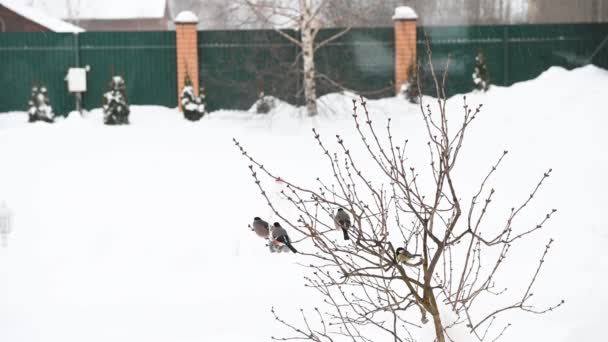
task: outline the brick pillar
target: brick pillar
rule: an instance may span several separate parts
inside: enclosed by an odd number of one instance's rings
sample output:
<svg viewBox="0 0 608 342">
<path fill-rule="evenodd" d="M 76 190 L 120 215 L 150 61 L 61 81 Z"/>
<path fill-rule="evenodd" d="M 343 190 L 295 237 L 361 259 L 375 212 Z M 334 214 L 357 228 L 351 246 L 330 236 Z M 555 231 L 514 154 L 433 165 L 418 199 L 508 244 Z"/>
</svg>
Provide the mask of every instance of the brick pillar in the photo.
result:
<svg viewBox="0 0 608 342">
<path fill-rule="evenodd" d="M 395 13 L 393 17 L 395 33 L 395 93 L 398 94 L 402 85 L 407 82 L 408 76 L 408 70 L 411 64 L 416 62 L 417 51 L 416 50 L 416 41 L 417 15 L 412 8 L 405 6 L 395 8 Z"/>
<path fill-rule="evenodd" d="M 185 77 L 187 72 L 192 82 L 195 93 L 198 95 L 199 85 L 198 60 L 197 29 L 198 19 L 196 15 L 189 11 L 185 11 L 178 14 L 175 19 L 176 31 L 177 70 L 178 108 L 182 111 L 180 99 L 181 93 L 184 86 Z"/>
</svg>

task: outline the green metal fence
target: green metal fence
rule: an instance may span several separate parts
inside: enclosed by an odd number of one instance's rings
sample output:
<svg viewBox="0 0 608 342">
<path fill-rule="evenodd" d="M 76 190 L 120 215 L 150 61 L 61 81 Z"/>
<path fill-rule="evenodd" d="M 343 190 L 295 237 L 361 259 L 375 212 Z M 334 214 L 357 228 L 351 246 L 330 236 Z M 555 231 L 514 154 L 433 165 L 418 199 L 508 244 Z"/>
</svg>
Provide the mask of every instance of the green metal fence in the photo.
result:
<svg viewBox="0 0 608 342">
<path fill-rule="evenodd" d="M 90 71 L 87 76 L 88 80 L 88 91 L 84 97 L 84 104 L 86 108 L 101 107 L 103 93 L 107 90 L 111 76 L 114 72 L 124 76 L 127 86 L 127 96 L 131 104 L 153 104 L 173 107 L 177 106 L 176 61 L 176 55 L 175 32 L 164 32 L 92 32 L 79 35 L 80 51 L 80 65 L 90 65 Z"/>
<path fill-rule="evenodd" d="M 565 25 L 540 25 L 441 27 L 420 27 L 417 33 L 417 47 L 423 67 L 421 78 L 424 92 L 431 95 L 435 92 L 425 60 L 425 36 L 430 40 L 436 72 L 443 72 L 449 55 L 450 61 L 447 89 L 448 96 L 472 90 L 472 75 L 477 51 L 482 50 L 486 55 L 492 82 L 499 85 L 508 85 L 533 78 L 549 67 L 555 65 L 570 68 L 592 63 L 608 69 L 608 42 L 591 58 L 608 34 L 608 24 L 569 24 Z M 291 103 L 303 104 L 303 92 L 301 82 L 301 67 L 297 48 L 278 33 L 271 31 L 213 31 L 199 33 L 199 66 L 201 70 L 201 82 L 208 88 L 207 92 L 210 109 L 224 108 L 245 109 L 253 103 L 260 92 L 276 96 Z M 317 83 L 318 95 L 348 89 L 372 98 L 391 96 L 394 91 L 394 28 L 353 28 L 346 34 L 318 50 L 315 59 L 318 75 Z M 316 39 L 320 42 L 341 31 L 341 29 L 322 29 Z M 284 31 L 295 38 L 298 33 L 294 31 Z"/>
<path fill-rule="evenodd" d="M 15 110 L 27 111 L 27 104 L 31 91 L 31 87 L 35 84 L 47 86 L 56 113 L 64 113 L 66 109 L 70 108 L 70 98 L 66 94 L 66 86 L 64 80 L 67 69 L 74 64 L 74 38 L 73 34 L 49 33 L 0 33 L 0 112 Z"/>
<path fill-rule="evenodd" d="M 432 43 L 433 58 L 438 71 L 443 71 L 447 56 L 451 56 L 447 89 L 449 94 L 469 92 L 472 88 L 472 77 L 477 50 L 481 49 L 486 56 L 488 67 L 493 84 L 506 85 L 535 78 L 550 66 L 561 66 L 569 69 L 592 63 L 608 69 L 608 44 L 601 46 L 602 42 L 608 37 L 608 24 L 569 24 L 567 25 L 526 25 L 492 26 L 448 27 L 420 28 L 418 32 L 418 49 L 420 59 L 425 50 L 424 41 L 425 31 Z M 430 82 L 427 68 L 425 68 L 425 77 L 427 92 L 432 92 L 428 86 Z"/>
<path fill-rule="evenodd" d="M 173 107 L 177 105 L 175 32 L 88 32 L 77 35 L 54 33 L 0 33 L 0 112 L 26 109 L 32 84 L 44 84 L 48 86 L 52 103 L 58 113 L 68 113 L 74 106 L 74 98 L 67 93 L 64 77 L 69 67 L 89 65 L 88 90 L 84 98 L 85 108 L 98 108 L 112 73 L 117 72 L 125 75 L 129 99 L 132 104 L 155 104 Z M 533 78 L 552 65 L 570 68 L 592 63 L 608 69 L 608 43 L 602 44 L 608 37 L 608 24 L 565 24 L 559 25 L 473 26 L 463 27 L 422 27 L 418 29 L 418 44 L 419 58 L 424 58 L 424 34 L 430 39 L 437 71 L 441 73 L 449 55 L 450 63 L 447 91 L 450 95 L 471 91 L 474 59 L 478 49 L 484 50 L 493 84 L 506 85 Z M 302 104 L 303 96 L 299 49 L 273 30 L 248 31 L 199 31 L 199 64 L 201 84 L 206 88 L 209 109 L 227 108 L 240 109 L 250 108 L 261 91 L 292 103 Z M 394 30 L 390 28 L 354 28 L 344 35 L 318 50 L 315 59 L 318 71 L 318 95 L 346 89 L 374 98 L 393 95 L 394 73 Z M 422 78 L 425 92 L 433 94 L 427 68 L 424 68 Z M 341 29 L 327 29 L 320 32 L 317 39 L 321 42 Z M 297 39 L 297 31 L 285 31 Z"/>
<path fill-rule="evenodd" d="M 270 95 L 275 95 L 288 102 L 297 103 L 301 97 L 298 93 L 300 79 L 298 55 L 298 49 L 285 38 L 276 32 L 269 30 L 248 30 L 246 31 L 202 31 L 198 33 L 199 71 L 200 82 L 205 88 L 209 109 L 213 110 L 221 108 L 234 109 L 245 109 L 250 107 L 256 100 L 260 92 L 264 92 Z M 295 32 L 286 32 L 292 36 L 296 36 Z"/>
</svg>

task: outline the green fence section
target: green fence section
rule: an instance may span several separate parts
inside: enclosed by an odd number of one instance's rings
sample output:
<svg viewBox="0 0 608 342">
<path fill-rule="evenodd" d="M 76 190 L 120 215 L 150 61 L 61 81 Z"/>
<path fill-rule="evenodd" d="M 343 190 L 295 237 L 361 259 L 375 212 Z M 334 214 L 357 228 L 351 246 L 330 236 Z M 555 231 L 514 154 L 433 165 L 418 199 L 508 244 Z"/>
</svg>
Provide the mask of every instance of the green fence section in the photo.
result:
<svg viewBox="0 0 608 342">
<path fill-rule="evenodd" d="M 492 82 L 499 85 L 508 85 L 533 78 L 553 65 L 571 68 L 593 63 L 608 69 L 608 43 L 601 45 L 608 36 L 608 24 L 569 24 L 565 25 L 540 25 L 441 27 L 419 27 L 417 34 L 418 56 L 423 67 L 422 74 L 423 91 L 428 94 L 436 94 L 426 62 L 425 36 L 430 40 L 435 68 L 438 73 L 443 73 L 449 56 L 449 75 L 446 88 L 449 95 L 472 91 L 472 75 L 477 51 L 482 50 L 486 56 Z M 211 111 L 220 108 L 247 109 L 253 104 L 260 92 L 273 95 L 291 103 L 303 104 L 303 91 L 301 81 L 301 62 L 298 49 L 279 33 L 272 31 L 213 31 L 199 33 L 199 66 L 201 70 L 201 81 L 207 88 L 207 97 Z M 318 75 L 317 88 L 319 96 L 346 89 L 374 98 L 394 95 L 394 32 L 393 28 L 354 28 L 318 50 L 315 56 Z M 341 32 L 341 28 L 320 30 L 317 40 L 318 44 Z M 298 32 L 288 30 L 283 32 L 297 38 Z"/>
<path fill-rule="evenodd" d="M 493 84 L 508 85 L 534 78 L 551 66 L 561 66 L 569 69 L 592 63 L 608 69 L 608 42 L 601 45 L 608 37 L 608 24 L 570 24 L 568 25 L 529 25 L 450 27 L 418 28 L 418 58 L 425 58 L 425 36 L 430 39 L 435 67 L 439 73 L 445 70 L 448 54 L 450 58 L 448 85 L 448 94 L 464 93 L 472 89 L 472 75 L 477 51 L 481 49 L 486 56 L 488 67 Z M 424 67 L 425 92 L 434 93 L 429 86 L 430 81 L 428 67 Z"/>
<path fill-rule="evenodd" d="M 15 110 L 26 111 L 33 84 L 45 85 L 48 89 L 52 104 L 56 113 L 64 113 L 72 104 L 70 97 L 66 95 L 66 85 L 64 80 L 67 70 L 74 62 L 75 51 L 74 38 L 73 34 L 49 33 L 0 33 L 0 112 Z"/>
<path fill-rule="evenodd" d="M 321 31 L 317 37 L 317 43 L 322 44 L 333 37 L 338 37 L 319 49 L 316 56 L 316 64 L 319 76 L 318 83 L 318 90 L 321 95 L 346 89 L 370 97 L 377 97 L 390 96 L 394 94 L 393 84 L 395 63 L 394 58 L 394 28 L 376 28 L 374 29 L 352 29 L 342 36 L 337 36 L 344 31 L 340 29 L 329 29 Z"/>
<path fill-rule="evenodd" d="M 300 77 L 297 47 L 275 31 L 267 30 L 240 31 L 202 31 L 198 33 L 199 71 L 200 83 L 205 87 L 208 109 L 213 110 L 221 108 L 230 109 L 247 109 L 254 103 L 261 92 L 279 97 L 291 103 L 299 102 Z M 296 32 L 289 31 L 284 33 L 296 38 Z"/>
<path fill-rule="evenodd" d="M 114 72 L 124 76 L 127 86 L 127 96 L 131 104 L 153 104 L 173 107 L 177 106 L 176 59 L 175 32 L 90 32 L 79 35 L 80 55 L 80 65 L 90 65 L 90 71 L 87 76 L 88 80 L 88 90 L 84 97 L 84 106 L 89 109 L 102 106 L 102 94 L 108 90 L 110 79 Z"/>
<path fill-rule="evenodd" d="M 268 30 L 253 30 L 249 31 L 199 31 L 199 66 L 201 83 L 205 86 L 209 109 L 247 109 L 255 102 L 261 92 L 294 104 L 303 104 L 303 94 L 300 52 L 297 46 L 279 32 Z M 366 95 L 383 96 L 392 94 L 392 82 L 394 66 L 393 28 L 381 28 L 367 29 L 353 28 L 346 34 L 319 49 L 315 56 L 317 71 L 317 90 L 319 95 L 348 89 Z M 340 32 L 341 28 L 321 30 L 316 41 L 320 43 Z M 283 34 L 298 39 L 298 32 L 284 29 Z"/>
<path fill-rule="evenodd" d="M 89 65 L 88 90 L 84 98 L 85 108 L 99 107 L 113 71 L 124 75 L 128 88 L 129 101 L 134 104 L 155 104 L 173 107 L 177 105 L 175 31 L 160 32 L 86 32 L 78 35 L 54 33 L 0 33 L 0 112 L 26 109 L 32 84 L 44 84 L 48 86 L 52 103 L 58 113 L 66 113 L 74 108 L 74 97 L 68 94 L 64 78 L 69 67 Z M 476 53 L 480 49 L 485 53 L 493 84 L 507 85 L 535 77 L 552 65 L 571 68 L 592 63 L 608 69 L 608 24 L 567 24 L 560 25 L 473 26 L 463 27 L 422 27 L 418 29 L 418 55 L 423 67 L 422 80 L 425 93 L 434 93 L 425 59 L 425 36 L 430 39 L 436 71 L 442 73 L 449 56 L 450 61 L 447 91 L 449 95 L 467 92 L 472 89 L 472 75 Z M 201 31 L 198 38 L 200 81 L 206 90 L 209 109 L 248 109 L 262 92 L 295 104 L 303 104 L 303 95 L 300 50 L 283 35 L 273 30 L 253 30 L 249 31 Z M 394 30 L 389 28 L 354 28 L 320 48 L 315 56 L 318 74 L 317 87 L 319 95 L 346 89 L 374 98 L 393 95 L 394 73 Z M 326 29 L 319 32 L 317 43 L 323 42 L 343 29 Z M 297 39 L 299 32 L 286 30 L 282 33 Z"/>
<path fill-rule="evenodd" d="M 129 101 L 133 104 L 155 104 L 175 107 L 177 103 L 175 32 L 89 32 L 76 35 L 56 33 L 0 33 L 0 112 L 15 110 L 26 111 L 32 84 L 44 84 L 48 86 L 50 99 L 56 113 L 63 114 L 75 109 L 75 97 L 68 93 L 65 78 L 69 67 L 90 65 L 90 70 L 87 76 L 87 89 L 83 101 L 84 106 L 89 109 L 100 107 L 102 103 L 102 94 L 107 90 L 110 79 L 114 72 L 122 74 L 126 78 Z"/>
</svg>

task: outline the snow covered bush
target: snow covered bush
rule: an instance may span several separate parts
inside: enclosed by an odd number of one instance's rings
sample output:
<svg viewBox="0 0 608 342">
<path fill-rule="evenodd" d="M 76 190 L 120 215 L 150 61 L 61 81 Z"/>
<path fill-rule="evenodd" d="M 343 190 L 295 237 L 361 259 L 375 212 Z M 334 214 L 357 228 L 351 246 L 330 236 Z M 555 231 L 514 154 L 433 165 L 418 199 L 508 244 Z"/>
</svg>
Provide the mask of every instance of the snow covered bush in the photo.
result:
<svg viewBox="0 0 608 342">
<path fill-rule="evenodd" d="M 408 69 L 408 77 L 407 82 L 402 85 L 400 89 L 400 95 L 406 98 L 410 103 L 417 104 L 420 96 L 418 76 L 418 67 L 416 63 L 411 63 Z"/>
<path fill-rule="evenodd" d="M 43 86 L 38 87 L 34 86 L 32 89 L 31 97 L 28 103 L 29 107 L 28 111 L 29 121 L 30 122 L 42 121 L 52 123 L 54 120 L 54 115 L 52 107 L 48 95 L 47 88 Z"/>
<path fill-rule="evenodd" d="M 264 92 L 261 92 L 258 97 L 258 99 L 255 104 L 255 109 L 256 113 L 261 114 L 266 114 L 276 107 L 276 102 L 274 97 L 270 96 L 265 96 Z"/>
<path fill-rule="evenodd" d="M 113 76 L 109 86 L 110 90 L 104 94 L 103 99 L 104 124 L 109 125 L 124 125 L 129 124 L 129 117 L 130 111 L 126 94 L 126 85 L 122 76 L 117 75 Z"/>
<path fill-rule="evenodd" d="M 490 86 L 490 78 L 486 63 L 486 59 L 483 51 L 479 50 L 476 56 L 475 60 L 476 62 L 474 72 L 472 76 L 474 88 L 479 91 L 484 91 L 484 92 L 488 90 Z"/>
<path fill-rule="evenodd" d="M 199 97 L 195 94 L 191 80 L 188 74 L 186 74 L 185 85 L 182 91 L 180 100 L 181 102 L 183 112 L 186 119 L 192 121 L 197 121 L 201 119 L 206 113 L 205 98 L 204 89 L 202 86 L 199 91 Z"/>
</svg>

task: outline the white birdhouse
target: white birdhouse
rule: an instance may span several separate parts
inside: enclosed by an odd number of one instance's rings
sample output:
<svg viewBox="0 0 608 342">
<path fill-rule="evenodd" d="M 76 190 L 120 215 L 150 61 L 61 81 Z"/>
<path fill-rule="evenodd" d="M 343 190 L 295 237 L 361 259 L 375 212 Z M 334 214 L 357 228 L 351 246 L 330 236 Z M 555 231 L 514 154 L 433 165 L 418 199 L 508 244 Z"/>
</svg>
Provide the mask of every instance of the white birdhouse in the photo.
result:
<svg viewBox="0 0 608 342">
<path fill-rule="evenodd" d="M 68 73 L 65 79 L 68 84 L 68 91 L 72 93 L 79 93 L 87 91 L 86 77 L 87 69 L 85 68 L 69 68 Z"/>
<path fill-rule="evenodd" d="M 11 231 L 11 213 L 10 211 L 4 202 L 3 201 L 0 205 L 0 236 L 2 240 L 2 244 L 5 246 L 7 245 L 8 235 Z"/>
</svg>

